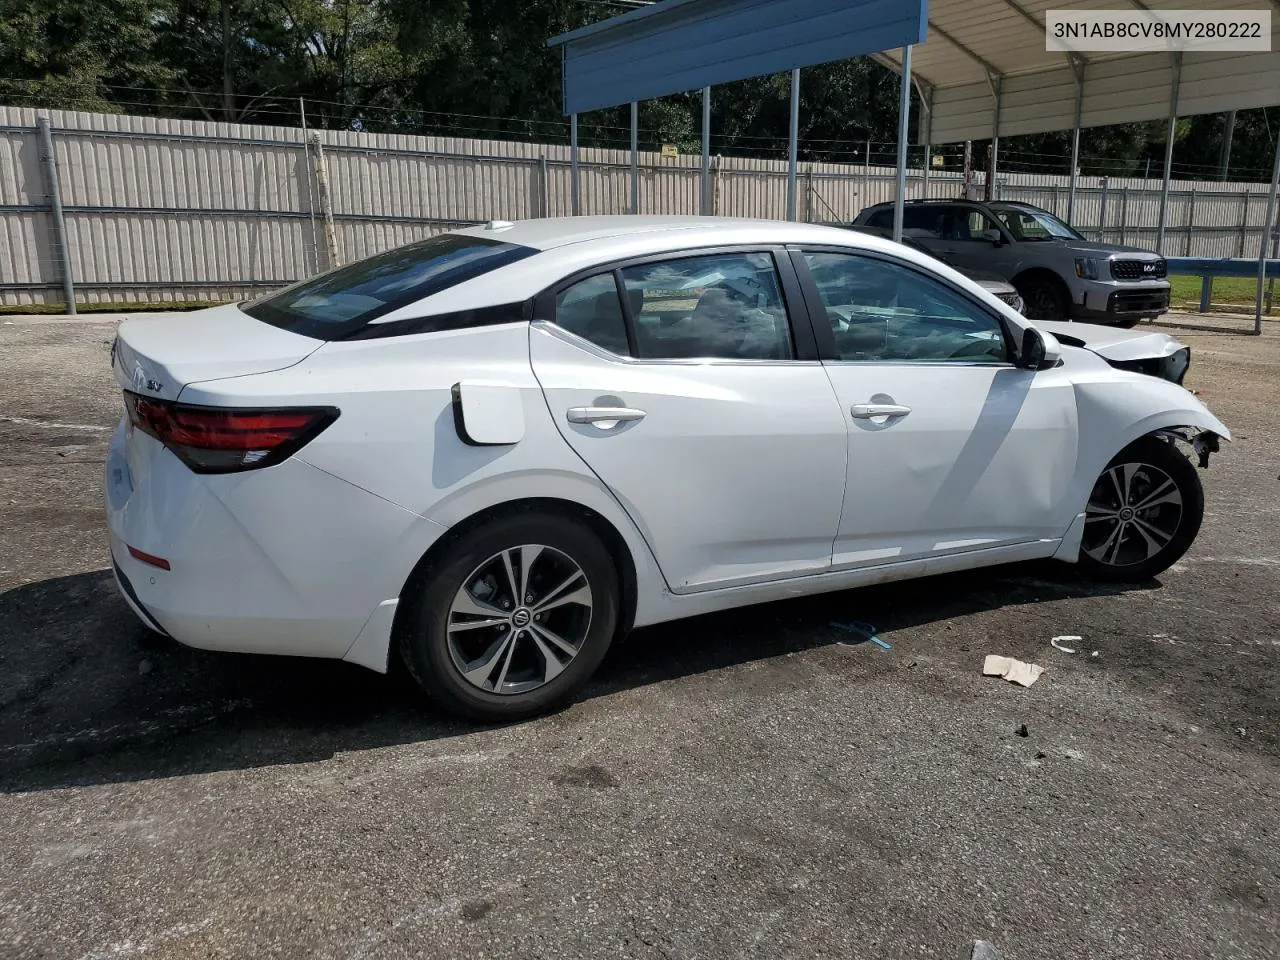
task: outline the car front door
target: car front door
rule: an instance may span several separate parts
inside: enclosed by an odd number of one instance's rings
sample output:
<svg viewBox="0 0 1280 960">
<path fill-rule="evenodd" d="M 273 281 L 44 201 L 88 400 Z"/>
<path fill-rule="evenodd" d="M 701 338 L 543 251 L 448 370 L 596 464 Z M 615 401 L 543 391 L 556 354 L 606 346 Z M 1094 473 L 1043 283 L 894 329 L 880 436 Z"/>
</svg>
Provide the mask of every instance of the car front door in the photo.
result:
<svg viewBox="0 0 1280 960">
<path fill-rule="evenodd" d="M 848 491 L 834 548 L 833 569 L 909 560 L 1061 538 L 1079 508 L 1068 498 L 1077 452 L 1077 425 L 1073 389 L 1066 377 L 1055 370 L 1032 372 L 1012 365 L 1007 335 L 999 318 L 965 293 L 915 265 L 880 256 L 829 249 L 809 249 L 792 253 L 813 315 L 820 352 L 841 404 L 849 432 Z"/>
<path fill-rule="evenodd" d="M 780 249 L 697 251 L 628 263 L 567 281 L 538 299 L 530 340 L 532 363 L 560 433 L 627 511 L 651 547 L 671 590 L 690 592 L 826 571 L 831 565 L 831 544 L 839 525 L 846 478 L 847 434 L 843 414 L 817 353 L 790 257 Z M 805 322 L 793 330 L 792 316 Z"/>
<path fill-rule="evenodd" d="M 950 207 L 943 222 L 942 236 L 937 248 L 945 261 L 961 271 L 987 271 L 1005 275 L 1004 265 L 1008 259 L 1012 237 L 994 220 L 978 209 L 964 206 Z"/>
</svg>

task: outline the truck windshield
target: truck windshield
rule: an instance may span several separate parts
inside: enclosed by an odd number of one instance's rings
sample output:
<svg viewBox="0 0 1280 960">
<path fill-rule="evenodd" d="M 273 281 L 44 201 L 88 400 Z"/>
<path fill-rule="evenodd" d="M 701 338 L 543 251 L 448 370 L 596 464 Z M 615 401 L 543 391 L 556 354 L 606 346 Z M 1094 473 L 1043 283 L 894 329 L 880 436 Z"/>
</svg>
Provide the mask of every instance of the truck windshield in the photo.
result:
<svg viewBox="0 0 1280 960">
<path fill-rule="evenodd" d="M 1005 207 L 993 205 L 991 209 L 1018 241 L 1028 241 L 1060 239 L 1084 239 L 1081 235 L 1066 223 L 1046 211 L 1019 207 Z"/>
</svg>

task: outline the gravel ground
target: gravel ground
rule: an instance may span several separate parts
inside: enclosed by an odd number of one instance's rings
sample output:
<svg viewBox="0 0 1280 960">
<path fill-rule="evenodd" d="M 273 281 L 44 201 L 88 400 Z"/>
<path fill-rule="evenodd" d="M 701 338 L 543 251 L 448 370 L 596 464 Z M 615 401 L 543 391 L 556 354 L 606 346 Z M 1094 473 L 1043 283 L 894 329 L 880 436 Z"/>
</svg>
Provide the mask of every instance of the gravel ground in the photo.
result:
<svg viewBox="0 0 1280 960">
<path fill-rule="evenodd" d="M 1280 681 L 1280 559 L 1277 488 L 1280 340 L 1180 330 L 1195 356 L 1189 382 L 1237 434 L 1204 474 L 1209 512 L 1194 551 L 1158 582 L 1127 590 L 1079 583 L 1065 566 L 1026 565 L 758 607 L 640 631 L 616 652 L 580 701 L 551 717 L 504 728 L 474 728 L 436 716 L 405 683 L 343 664 L 203 653 L 151 639 L 137 626 L 106 573 L 98 472 L 120 403 L 106 367 L 111 322 L 11 321 L 0 325 L 0 732 L 0 958 L 16 958 L 763 957 L 968 957 L 977 938 L 1016 958 L 1255 958 L 1280 956 Z M 1034 660 L 1049 669 L 1030 690 L 979 675 L 987 652 Z M 873 622 L 893 648 L 885 652 L 830 625 L 851 618 Z M 1082 634 L 1082 653 L 1069 657 L 1048 644 L 1055 634 Z"/>
</svg>

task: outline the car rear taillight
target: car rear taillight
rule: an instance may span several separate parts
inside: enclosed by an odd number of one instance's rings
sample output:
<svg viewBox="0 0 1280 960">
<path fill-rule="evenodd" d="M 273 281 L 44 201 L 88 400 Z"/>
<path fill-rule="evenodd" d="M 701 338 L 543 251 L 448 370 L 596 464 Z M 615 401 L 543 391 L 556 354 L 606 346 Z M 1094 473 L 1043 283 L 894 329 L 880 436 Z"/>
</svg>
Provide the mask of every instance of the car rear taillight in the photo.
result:
<svg viewBox="0 0 1280 960">
<path fill-rule="evenodd" d="M 134 426 L 161 442 L 196 473 L 223 473 L 267 467 L 287 459 L 337 419 L 340 411 L 331 407 L 235 408 L 189 405 L 151 398 L 125 391 L 125 402 L 130 420 Z"/>
</svg>

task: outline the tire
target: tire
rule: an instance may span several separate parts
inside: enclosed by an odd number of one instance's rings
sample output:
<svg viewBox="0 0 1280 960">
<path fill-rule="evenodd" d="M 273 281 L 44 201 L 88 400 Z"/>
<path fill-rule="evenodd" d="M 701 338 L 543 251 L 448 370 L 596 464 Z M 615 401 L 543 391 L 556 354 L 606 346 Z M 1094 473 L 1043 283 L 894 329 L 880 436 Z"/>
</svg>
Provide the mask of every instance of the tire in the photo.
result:
<svg viewBox="0 0 1280 960">
<path fill-rule="evenodd" d="M 1078 563 L 1082 573 L 1098 580 L 1135 583 L 1147 581 L 1172 566 L 1189 548 L 1200 530 L 1204 507 L 1203 490 L 1195 467 L 1171 442 L 1146 436 L 1127 447 L 1108 464 L 1091 491 Z M 1151 501 L 1151 506 L 1135 511 L 1133 505 Z"/>
<path fill-rule="evenodd" d="M 568 518 L 550 514 L 517 514 L 497 517 L 472 530 L 411 579 L 402 599 L 408 603 L 398 643 L 403 661 L 414 680 L 443 710 L 480 722 L 511 722 L 546 712 L 570 697 L 594 673 L 610 647 L 619 620 L 619 576 L 607 549 L 592 531 Z M 520 603 L 520 590 L 535 601 Z"/>
<path fill-rule="evenodd" d="M 1052 322 L 1068 320 L 1068 298 L 1058 282 L 1039 275 L 1017 282 L 1016 287 L 1024 302 L 1024 314 L 1028 319 Z"/>
</svg>

